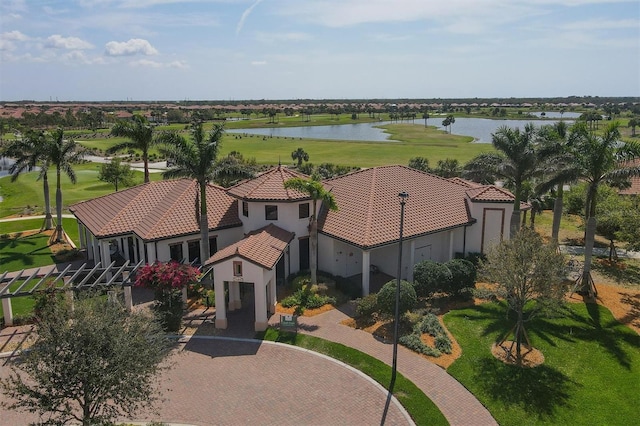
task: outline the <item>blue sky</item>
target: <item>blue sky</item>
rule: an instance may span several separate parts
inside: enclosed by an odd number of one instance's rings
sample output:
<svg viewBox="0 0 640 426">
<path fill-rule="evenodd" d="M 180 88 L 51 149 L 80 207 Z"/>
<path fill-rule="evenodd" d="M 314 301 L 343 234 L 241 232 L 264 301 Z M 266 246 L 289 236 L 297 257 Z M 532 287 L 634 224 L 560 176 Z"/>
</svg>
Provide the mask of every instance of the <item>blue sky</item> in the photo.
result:
<svg viewBox="0 0 640 426">
<path fill-rule="evenodd" d="M 544 97 L 577 95 L 618 96 L 640 96 L 640 2 L 633 0 L 188 0 L 1 0 L 0 5 L 0 100 L 80 101 L 121 100 L 196 100 L 374 98 Z"/>
</svg>

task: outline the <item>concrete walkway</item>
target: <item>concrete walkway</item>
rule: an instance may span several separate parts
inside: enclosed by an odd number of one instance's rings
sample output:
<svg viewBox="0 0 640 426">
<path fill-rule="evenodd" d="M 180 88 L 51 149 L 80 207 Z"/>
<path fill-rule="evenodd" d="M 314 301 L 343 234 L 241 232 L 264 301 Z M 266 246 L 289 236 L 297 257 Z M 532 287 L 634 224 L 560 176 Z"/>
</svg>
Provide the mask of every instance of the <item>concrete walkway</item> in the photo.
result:
<svg viewBox="0 0 640 426">
<path fill-rule="evenodd" d="M 440 367 L 430 362 L 423 357 L 399 345 L 398 352 L 398 371 L 422 390 L 439 408 L 451 425 L 466 425 L 471 426 L 498 425 L 490 413 L 467 389 Z M 369 333 L 340 324 L 340 322 L 352 316 L 351 305 L 346 305 L 340 309 L 335 309 L 313 317 L 299 317 L 300 332 L 342 344 L 357 349 L 391 365 L 392 361 L 392 345 L 379 340 Z M 274 326 L 280 317 L 277 313 L 270 321 Z"/>
</svg>

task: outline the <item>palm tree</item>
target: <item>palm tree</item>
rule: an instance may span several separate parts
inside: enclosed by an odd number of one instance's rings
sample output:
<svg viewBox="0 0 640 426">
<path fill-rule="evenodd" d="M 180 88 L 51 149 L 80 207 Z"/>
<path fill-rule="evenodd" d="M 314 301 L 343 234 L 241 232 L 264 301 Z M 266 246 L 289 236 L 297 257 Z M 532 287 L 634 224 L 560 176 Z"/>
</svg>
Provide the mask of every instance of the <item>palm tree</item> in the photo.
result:
<svg viewBox="0 0 640 426">
<path fill-rule="evenodd" d="M 299 147 L 294 151 L 291 154 L 292 159 L 297 161 L 297 168 L 301 167 L 303 161 L 309 161 L 309 157 L 308 153 L 305 152 L 303 148 Z"/>
<path fill-rule="evenodd" d="M 48 175 L 47 173 L 49 164 L 45 155 L 46 147 L 46 140 L 44 132 L 29 131 L 23 138 L 17 139 L 10 143 L 4 151 L 3 155 L 16 159 L 14 164 L 9 169 L 12 182 L 16 181 L 22 172 L 29 171 L 38 165 L 40 168 L 38 179 L 43 181 L 43 186 L 45 210 L 45 219 L 42 229 L 49 230 L 53 228 L 52 221 Z"/>
<path fill-rule="evenodd" d="M 323 184 L 318 180 L 313 177 L 309 179 L 299 178 L 294 178 L 287 180 L 284 184 L 285 189 L 293 189 L 309 195 L 312 201 L 312 210 L 309 229 L 310 235 L 310 260 L 311 284 L 317 284 L 317 247 L 318 243 L 317 222 L 317 202 L 319 201 L 329 209 L 336 212 L 338 208 L 333 194 L 326 190 Z"/>
<path fill-rule="evenodd" d="M 191 141 L 176 133 L 164 133 L 157 141 L 162 144 L 160 150 L 164 154 L 174 159 L 174 167 L 162 173 L 164 178 L 191 178 L 197 181 L 199 188 L 199 199 L 200 203 L 199 222 L 201 238 L 200 251 L 202 264 L 209 256 L 209 229 L 207 213 L 207 184 L 213 180 L 216 173 L 216 159 L 219 152 L 221 139 L 224 133 L 224 128 L 222 124 L 214 124 L 213 128 L 207 136 L 204 131 L 202 122 L 193 122 L 191 128 Z"/>
<path fill-rule="evenodd" d="M 640 165 L 633 162 L 640 157 L 640 144 L 636 142 L 624 142 L 620 140 L 619 124 L 616 122 L 608 124 L 601 137 L 587 130 L 584 124 L 574 126 L 574 140 L 572 150 L 579 173 L 579 177 L 587 182 L 587 193 L 585 207 L 585 219 L 587 223 L 585 238 L 585 259 L 582 280 L 582 291 L 592 294 L 590 271 L 595 236 L 597 191 L 600 183 L 607 183 L 613 186 L 620 186 L 628 182 L 629 177 L 640 176 Z"/>
<path fill-rule="evenodd" d="M 113 126 L 111 130 L 112 135 L 118 137 L 127 137 L 129 140 L 117 144 L 108 149 L 106 153 L 112 153 L 127 148 L 134 149 L 138 149 L 142 151 L 142 158 L 144 166 L 144 183 L 150 182 L 148 164 L 149 150 L 151 145 L 155 143 L 153 131 L 153 127 L 150 125 L 145 117 L 141 115 L 134 115 L 132 121 L 120 121 Z"/>
<path fill-rule="evenodd" d="M 492 136 L 492 144 L 500 153 L 488 153 L 479 155 L 466 164 L 464 168 L 463 177 L 480 181 L 484 181 L 489 177 L 491 181 L 502 179 L 514 189 L 514 206 L 510 224 L 510 237 L 514 236 L 520 225 L 520 203 L 522 199 L 523 183 L 537 174 L 540 170 L 539 166 L 548 154 L 538 151 L 536 141 L 536 132 L 533 124 L 528 123 L 522 133 L 518 128 L 512 129 L 505 126 L 500 127 Z"/>
<path fill-rule="evenodd" d="M 226 156 L 216 161 L 215 172 L 213 178 L 213 182 L 223 187 L 227 188 L 239 182 L 240 180 L 254 177 L 255 174 L 258 168 L 255 158 L 245 159 L 242 154 L 236 151 L 233 151 Z"/>
<path fill-rule="evenodd" d="M 46 156 L 47 160 L 51 165 L 56 167 L 56 206 L 57 222 L 55 230 L 51 240 L 57 242 L 61 242 L 64 234 L 62 219 L 62 201 L 61 178 L 63 171 L 74 185 L 77 181 L 75 172 L 72 165 L 82 159 L 83 153 L 79 148 L 79 146 L 74 140 L 68 139 L 64 139 L 64 131 L 60 127 L 51 134 L 46 146 Z"/>
</svg>

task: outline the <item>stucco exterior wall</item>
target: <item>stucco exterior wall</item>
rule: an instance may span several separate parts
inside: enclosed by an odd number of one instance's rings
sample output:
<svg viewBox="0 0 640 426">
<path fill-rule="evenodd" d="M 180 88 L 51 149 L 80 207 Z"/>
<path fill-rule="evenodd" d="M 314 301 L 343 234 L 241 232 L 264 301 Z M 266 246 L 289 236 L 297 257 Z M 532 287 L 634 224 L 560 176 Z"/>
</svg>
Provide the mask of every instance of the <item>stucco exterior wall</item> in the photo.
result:
<svg viewBox="0 0 640 426">
<path fill-rule="evenodd" d="M 467 240 L 466 249 L 467 253 L 472 252 L 486 252 L 489 247 L 493 244 L 499 243 L 501 240 L 509 238 L 509 228 L 510 218 L 513 211 L 513 203 L 487 203 L 469 202 L 470 212 L 477 222 L 467 229 Z"/>
</svg>

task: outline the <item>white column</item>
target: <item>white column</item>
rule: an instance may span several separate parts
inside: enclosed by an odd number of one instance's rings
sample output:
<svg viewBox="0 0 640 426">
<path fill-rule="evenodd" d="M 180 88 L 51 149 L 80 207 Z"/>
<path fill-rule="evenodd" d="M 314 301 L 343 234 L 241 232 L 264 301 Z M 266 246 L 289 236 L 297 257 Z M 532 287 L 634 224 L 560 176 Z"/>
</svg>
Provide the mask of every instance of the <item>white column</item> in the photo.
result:
<svg viewBox="0 0 640 426">
<path fill-rule="evenodd" d="M 227 327 L 227 321 L 225 301 L 224 285 L 224 281 L 220 278 L 216 278 L 221 275 L 213 273 L 215 277 L 214 280 L 215 302 L 216 315 L 215 324 L 215 328 L 226 329 Z"/>
<path fill-rule="evenodd" d="M 255 307 L 255 331 L 264 331 L 268 326 L 267 308 L 266 297 L 266 290 L 268 283 L 260 282 L 254 283 Z M 270 281 L 274 279 L 273 276 Z"/>
<path fill-rule="evenodd" d="M 370 251 L 363 251 L 362 254 L 362 297 L 369 295 L 370 291 Z"/>
<path fill-rule="evenodd" d="M 277 291 L 276 280 L 274 279 L 269 282 L 269 313 L 271 314 L 275 314 L 276 310 L 277 300 Z"/>
<path fill-rule="evenodd" d="M 13 318 L 11 300 L 10 298 L 3 298 L 2 301 L 2 305 L 4 316 L 4 320 L 5 326 L 12 326 L 13 324 Z"/>
<path fill-rule="evenodd" d="M 96 264 L 101 261 L 100 260 L 99 241 L 94 237 L 96 236 L 92 236 L 92 245 L 93 259 Z"/>
<path fill-rule="evenodd" d="M 188 302 L 188 293 L 186 285 L 185 287 L 183 287 L 181 291 L 182 295 L 182 299 L 183 305 L 186 309 Z"/>
<path fill-rule="evenodd" d="M 410 265 L 409 270 L 407 276 L 407 281 L 412 282 L 413 282 L 413 269 L 415 265 L 415 240 L 411 240 L 409 250 L 409 261 L 410 259 L 409 267 Z"/>
<path fill-rule="evenodd" d="M 149 264 L 153 264 L 157 259 L 157 255 L 156 251 L 155 244 L 154 242 L 150 242 L 146 244 L 148 256 L 148 262 Z"/>
<path fill-rule="evenodd" d="M 109 248 L 109 241 L 107 240 L 101 240 L 100 243 L 100 250 L 101 254 L 100 259 L 102 266 L 106 268 L 106 267 L 110 265 L 111 261 L 111 258 Z"/>
<path fill-rule="evenodd" d="M 453 259 L 454 255 L 454 230 L 450 230 L 449 233 L 449 255 L 447 261 Z"/>
<path fill-rule="evenodd" d="M 130 312 L 133 310 L 132 287 L 128 285 L 124 287 L 124 291 L 125 309 Z"/>
</svg>

